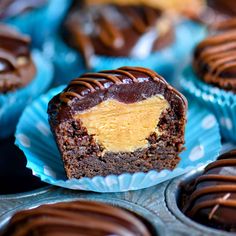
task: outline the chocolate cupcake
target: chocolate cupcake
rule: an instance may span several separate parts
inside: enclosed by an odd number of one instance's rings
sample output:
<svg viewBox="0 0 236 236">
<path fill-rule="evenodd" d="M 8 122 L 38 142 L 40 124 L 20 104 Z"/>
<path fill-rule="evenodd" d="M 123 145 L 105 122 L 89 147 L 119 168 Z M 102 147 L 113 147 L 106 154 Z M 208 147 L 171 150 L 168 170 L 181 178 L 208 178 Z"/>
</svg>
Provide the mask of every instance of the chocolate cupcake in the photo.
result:
<svg viewBox="0 0 236 236">
<path fill-rule="evenodd" d="M 198 15 L 204 10 L 205 6 L 206 5 L 204 0 L 181 0 L 183 1 L 175 0 L 167 0 L 169 1 L 163 0 L 157 0 L 159 1 L 151 0 L 85 0 L 86 3 L 91 4 L 95 4 L 114 3 L 124 5 L 130 4 L 135 5 L 142 4 L 156 8 L 161 9 L 166 12 L 177 15 L 183 15 L 189 17 L 194 18 Z"/>
<path fill-rule="evenodd" d="M 196 47 L 193 60 L 193 68 L 196 73 L 200 79 L 207 83 L 218 87 L 222 89 L 236 93 L 236 84 L 235 80 L 236 76 L 236 49 L 235 45 L 236 41 L 236 28 L 231 30 L 230 30 L 208 37 L 204 40 Z"/>
<path fill-rule="evenodd" d="M 143 219 L 137 215 L 124 209 L 101 203 L 83 200 L 83 201 L 66 202 L 44 205 L 38 207 L 30 210 L 21 211 L 15 214 L 11 219 L 5 230 L 1 235 L 4 236 L 31 235 L 35 234 L 40 235 L 94 235 L 98 236 L 109 235 L 133 235 L 148 236 L 155 235 L 151 230 L 151 226 Z"/>
<path fill-rule="evenodd" d="M 22 32 L 31 36 L 32 40 L 32 45 L 35 47 L 41 47 L 44 41 L 48 36 L 53 34 L 57 29 L 64 16 L 65 12 L 69 6 L 70 1 L 65 0 L 61 0 L 60 5 L 57 4 L 58 0 L 0 0 L 0 20 L 5 23 L 10 24 L 17 28 Z"/>
<path fill-rule="evenodd" d="M 21 34 L 10 28 L 4 25 L 0 25 L 0 93 L 6 93 L 17 89 L 26 86 L 34 77 L 36 73 L 36 68 L 31 56 L 30 49 L 30 38 Z"/>
<path fill-rule="evenodd" d="M 221 0 L 207 0 L 205 9 L 202 11 L 198 18 L 198 20 L 207 25 L 212 29 L 216 29 L 226 22 L 230 21 L 234 21 L 230 23 L 235 25 L 236 4 L 235 0 L 229 0 L 225 1 Z"/>
<path fill-rule="evenodd" d="M 170 23 L 162 17 L 162 11 L 143 5 L 136 6 L 132 5 L 123 6 L 117 5 L 97 5 L 91 6 L 85 5 L 80 9 L 78 8 L 78 4 L 74 4 L 65 20 L 64 29 L 64 37 L 66 42 L 80 53 L 84 59 L 87 68 L 91 69 L 92 67 L 91 61 L 94 55 L 102 55 L 110 57 L 124 57 L 143 58 L 147 57 L 152 53 L 169 45 L 173 42 L 174 36 L 173 29 Z"/>
<path fill-rule="evenodd" d="M 0 24 L 0 111 L 0 138 L 9 136 L 9 135 L 13 134 L 16 124 L 21 113 L 28 103 L 46 90 L 49 86 L 52 79 L 52 73 L 53 73 L 51 65 L 38 51 L 31 52 L 30 47 L 30 38 L 16 31 L 5 25 Z"/>
<path fill-rule="evenodd" d="M 236 218 L 235 220 L 236 209 L 236 150 L 232 151 L 224 154 L 219 157 L 218 160 L 208 165 L 205 169 L 203 173 L 192 182 L 184 187 L 184 192 L 183 211 L 187 216 L 200 223 L 211 227 L 232 232 L 236 232 Z"/>
<path fill-rule="evenodd" d="M 236 75 L 236 52 L 235 48 L 236 36 L 236 28 L 233 28 L 226 24 L 225 30 L 221 30 L 212 35 L 209 36 L 197 46 L 194 53 L 192 65 L 190 65 L 183 71 L 183 75 L 180 83 L 183 89 L 193 98 L 200 102 L 214 113 L 220 125 L 222 137 L 227 140 L 236 142 L 236 135 L 235 137 L 236 127 L 235 123 L 236 121 L 236 85 L 235 81 Z"/>
<path fill-rule="evenodd" d="M 184 129 L 186 121 L 186 112 L 187 106 L 185 98 L 173 88 L 160 76 L 154 72 L 148 69 L 136 67 L 123 67 L 116 70 L 107 71 L 103 71 L 99 73 L 90 73 L 82 75 L 81 77 L 71 81 L 67 88 L 51 100 L 48 107 L 49 121 L 64 163 L 65 170 L 68 178 L 74 178 L 91 177 L 99 175 L 104 176 L 111 174 L 118 175 L 122 173 L 147 172 L 152 169 L 159 171 L 165 169 L 173 170 L 180 160 L 178 154 L 183 150 L 184 138 Z"/>
</svg>

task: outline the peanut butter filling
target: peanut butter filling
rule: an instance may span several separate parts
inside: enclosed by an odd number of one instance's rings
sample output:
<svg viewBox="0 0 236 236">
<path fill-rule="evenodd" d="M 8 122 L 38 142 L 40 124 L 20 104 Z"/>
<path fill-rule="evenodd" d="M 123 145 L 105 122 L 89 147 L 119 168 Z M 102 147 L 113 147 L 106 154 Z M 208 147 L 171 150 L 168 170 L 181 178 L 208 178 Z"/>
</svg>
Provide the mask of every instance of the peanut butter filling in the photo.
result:
<svg viewBox="0 0 236 236">
<path fill-rule="evenodd" d="M 168 102 L 160 95 L 156 95 L 145 100 L 130 104 L 126 104 L 113 99 L 107 100 L 90 109 L 89 109 L 84 112 L 77 114 L 75 118 L 81 120 L 84 127 L 86 127 L 89 134 L 94 136 L 95 141 L 105 149 L 104 151 L 115 152 L 132 152 L 138 149 L 144 148 L 148 146 L 147 138 L 154 132 L 158 135 L 161 133 L 156 129 L 162 112 L 168 108 L 169 106 Z"/>
</svg>

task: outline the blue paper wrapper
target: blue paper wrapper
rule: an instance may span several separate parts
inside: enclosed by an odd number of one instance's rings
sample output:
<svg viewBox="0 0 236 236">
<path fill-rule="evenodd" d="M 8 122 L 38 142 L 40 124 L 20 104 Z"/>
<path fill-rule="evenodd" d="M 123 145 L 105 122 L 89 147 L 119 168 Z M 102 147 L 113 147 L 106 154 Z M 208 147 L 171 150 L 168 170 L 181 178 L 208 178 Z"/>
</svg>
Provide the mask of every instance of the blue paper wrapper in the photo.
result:
<svg viewBox="0 0 236 236">
<path fill-rule="evenodd" d="M 35 77 L 28 85 L 24 87 L 13 92 L 10 92 L 6 94 L 0 94 L 0 138 L 4 138 L 13 134 L 15 130 L 18 120 L 23 110 L 32 100 L 36 98 L 48 89 L 52 81 L 53 77 L 53 67 L 51 63 L 45 59 L 40 52 L 35 50 L 32 54 L 33 60 L 36 66 L 37 71 Z"/>
<path fill-rule="evenodd" d="M 231 92 L 226 91 L 222 89 L 209 85 L 200 80 L 195 74 L 190 66 L 186 68 L 181 79 L 181 86 L 191 97 L 200 102 L 214 113 L 220 125 L 220 129 L 223 137 L 228 141 L 236 142 L 236 95 Z"/>
<path fill-rule="evenodd" d="M 27 12 L 21 14 L 14 17 L 8 18 L 3 22 L 14 26 L 22 32 L 31 36 L 32 40 L 32 45 L 37 47 L 41 46 L 45 39 L 49 36 L 53 34 L 58 28 L 69 6 L 70 6 L 71 0 L 48 0 L 48 3 L 46 5 L 39 8 L 33 9 Z"/>
<path fill-rule="evenodd" d="M 45 95 L 42 96 L 26 108 L 18 124 L 16 135 L 16 145 L 25 153 L 27 160 L 27 167 L 31 169 L 34 175 L 38 176 L 41 180 L 51 184 L 71 189 L 84 190 L 99 192 L 119 192 L 131 190 L 135 190 L 149 187 L 180 175 L 200 166 L 205 165 L 214 160 L 218 154 L 221 147 L 218 123 L 213 115 L 195 103 L 191 103 L 188 113 L 188 123 L 186 129 L 186 150 L 181 153 L 181 160 L 178 166 L 173 171 L 165 170 L 158 172 L 153 170 L 146 173 L 136 173 L 132 174 L 126 173 L 119 175 L 110 175 L 105 177 L 97 176 L 93 178 L 72 179 L 67 180 L 60 156 L 48 123 L 48 117 L 46 112 L 48 102 L 52 97 L 63 89 L 63 86 L 50 91 Z"/>
<path fill-rule="evenodd" d="M 109 69 L 114 69 L 123 66 L 138 66 L 147 67 L 156 71 L 163 76 L 170 82 L 173 78 L 181 72 L 184 65 L 188 58 L 188 56 L 194 47 L 206 34 L 206 29 L 202 26 L 196 23 L 189 21 L 183 21 L 176 26 L 176 37 L 175 41 L 172 45 L 152 54 L 147 58 L 138 59 L 134 58 L 110 57 L 100 56 L 96 55 L 91 59 L 92 71 L 97 71 Z M 44 47 L 44 51 L 47 56 L 52 59 L 55 65 L 55 76 L 57 85 L 67 83 L 72 79 L 85 72 L 86 70 L 83 59 L 80 54 L 73 49 L 66 45 L 59 35 L 58 35 L 45 43 Z"/>
</svg>

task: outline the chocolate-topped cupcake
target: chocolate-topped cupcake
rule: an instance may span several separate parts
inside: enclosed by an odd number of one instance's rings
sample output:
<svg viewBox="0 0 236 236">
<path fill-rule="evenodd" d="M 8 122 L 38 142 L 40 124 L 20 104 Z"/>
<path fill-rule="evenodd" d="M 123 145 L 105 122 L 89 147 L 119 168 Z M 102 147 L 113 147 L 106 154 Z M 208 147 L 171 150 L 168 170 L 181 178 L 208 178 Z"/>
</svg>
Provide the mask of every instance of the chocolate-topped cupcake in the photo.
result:
<svg viewBox="0 0 236 236">
<path fill-rule="evenodd" d="M 45 40 L 57 30 L 62 21 L 71 1 L 65 0 L 60 0 L 60 5 L 57 4 L 58 0 L 0 0 L 0 20 L 4 23 L 12 25 L 20 31 L 28 35 L 32 38 L 32 47 L 41 47 Z"/>
<path fill-rule="evenodd" d="M 151 53 L 167 46 L 173 41 L 174 37 L 173 29 L 170 22 L 165 18 L 163 18 L 162 11 L 145 5 L 117 5 L 113 4 L 97 5 L 93 6 L 83 5 L 80 9 L 76 1 L 69 12 L 64 25 L 64 36 L 65 40 L 69 45 L 77 50 L 84 58 L 87 68 L 91 68 L 91 61 L 94 55 L 101 55 L 113 57 L 122 57 L 143 58 L 148 57 Z"/>
<path fill-rule="evenodd" d="M 236 93 L 236 44 L 236 28 L 208 37 L 204 40 L 196 47 L 193 60 L 193 68 L 196 73 L 200 79 L 209 84 L 216 86 L 225 90 L 230 91 Z"/>
<path fill-rule="evenodd" d="M 149 236 L 154 235 L 149 224 L 139 216 L 133 213 L 123 209 L 102 203 L 82 200 L 84 201 L 79 201 L 42 205 L 36 208 L 29 210 L 21 211 L 15 214 L 11 219 L 5 230 L 0 236 L 7 236 L 46 235 L 80 235 L 89 236 L 93 235 L 100 236 L 111 235 L 128 236 L 126 235 L 135 236 L 137 235 L 142 236 Z"/>
<path fill-rule="evenodd" d="M 184 193 L 183 210 L 186 215 L 196 221 L 202 224 L 219 229 L 228 231 L 232 232 L 236 232 L 236 220 L 235 216 L 236 214 L 236 150 L 232 151 L 224 154 L 219 157 L 218 160 L 210 164 L 205 168 L 204 172 L 191 183 L 184 187 Z"/>
<path fill-rule="evenodd" d="M 5 25 L 0 25 L 0 93 L 4 93 L 15 90 L 22 87 L 26 86 L 34 77 L 36 73 L 36 68 L 32 60 L 30 50 L 30 38 L 23 35 L 10 28 Z"/>
<path fill-rule="evenodd" d="M 29 102 L 30 102 L 48 89 L 52 79 L 53 71 L 51 64 L 43 57 L 39 51 L 35 50 L 32 53 L 30 46 L 31 38 L 14 30 L 6 25 L 0 24 L 0 111 L 0 138 L 9 136 L 14 132 L 17 122 L 23 110 Z"/>
<path fill-rule="evenodd" d="M 187 103 L 184 97 L 176 90 L 172 87 L 160 76 L 154 72 L 148 69 L 137 67 L 123 67 L 116 70 L 104 71 L 97 73 L 88 73 L 83 75 L 76 79 L 71 81 L 67 88 L 57 95 L 50 101 L 48 106 L 49 122 L 63 160 L 66 173 L 68 178 L 92 177 L 98 175 L 105 176 L 111 174 L 121 174 L 127 172 L 131 173 L 140 172 L 146 172 L 153 169 L 159 171 L 165 169 L 173 170 L 177 166 L 179 160 L 178 154 L 183 150 Z"/>
</svg>

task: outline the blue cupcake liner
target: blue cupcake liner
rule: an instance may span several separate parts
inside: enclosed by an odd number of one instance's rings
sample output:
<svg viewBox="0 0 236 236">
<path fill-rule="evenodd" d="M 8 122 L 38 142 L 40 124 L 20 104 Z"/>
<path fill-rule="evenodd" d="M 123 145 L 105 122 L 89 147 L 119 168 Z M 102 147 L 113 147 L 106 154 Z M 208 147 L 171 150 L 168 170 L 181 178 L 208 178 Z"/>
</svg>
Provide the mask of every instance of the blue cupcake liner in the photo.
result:
<svg viewBox="0 0 236 236">
<path fill-rule="evenodd" d="M 52 81 L 53 77 L 53 67 L 51 63 L 45 59 L 39 51 L 35 50 L 32 54 L 33 60 L 36 66 L 37 71 L 35 77 L 28 85 L 13 92 L 10 92 L 6 94 L 0 94 L 0 138 L 4 138 L 13 134 L 14 134 L 15 128 L 21 114 L 24 109 L 32 100 L 36 98 L 48 89 Z"/>
<path fill-rule="evenodd" d="M 163 76 L 169 81 L 173 79 L 176 75 L 180 73 L 185 61 L 193 48 L 206 34 L 206 28 L 194 22 L 184 20 L 176 26 L 176 37 L 175 41 L 172 45 L 152 54 L 146 58 L 140 59 L 133 58 L 111 57 L 101 56 L 95 55 L 92 59 L 92 71 L 97 71 L 109 69 L 114 69 L 123 66 L 138 66 L 147 67 L 156 71 Z M 57 85 L 67 83 L 72 79 L 85 72 L 86 70 L 83 59 L 79 53 L 67 45 L 59 35 L 58 35 L 50 39 L 44 44 L 44 51 L 47 56 L 52 59 L 55 65 L 55 76 Z"/>
<path fill-rule="evenodd" d="M 71 0 L 48 0 L 48 3 L 44 6 L 40 7 L 21 14 L 14 17 L 8 18 L 3 21 L 6 23 L 12 25 L 19 29 L 22 32 L 31 36 L 32 40 L 32 47 L 39 47 L 42 45 L 46 38 L 56 32 L 65 15 L 67 10 L 71 4 Z"/>
<path fill-rule="evenodd" d="M 191 67 L 185 69 L 180 82 L 182 87 L 188 95 L 197 100 L 206 106 L 210 111 L 214 113 L 219 123 L 221 132 L 223 137 L 228 141 L 236 142 L 236 95 L 233 93 L 207 84 L 200 80 L 193 71 Z"/>
<path fill-rule="evenodd" d="M 160 183 L 185 173 L 215 160 L 221 147 L 218 123 L 213 115 L 206 110 L 201 108 L 197 103 L 190 103 L 190 107 L 188 113 L 188 120 L 185 137 L 186 141 L 186 150 L 181 153 L 181 160 L 177 167 L 173 171 L 165 170 L 159 172 L 152 170 L 146 173 L 133 173 L 135 174 L 126 173 L 119 175 L 111 175 L 104 177 L 98 176 L 91 178 L 86 177 L 79 179 L 74 179 L 68 180 L 66 176 L 59 152 L 56 145 L 48 123 L 48 117 L 46 112 L 48 101 L 56 94 L 62 90 L 65 86 L 63 86 L 50 90 L 47 94 L 42 96 L 26 108 L 18 123 L 17 130 L 15 135 L 16 139 L 16 145 L 24 152 L 27 159 L 27 167 L 31 169 L 33 174 L 37 176 L 43 181 L 50 184 L 60 186 L 65 188 L 98 192 L 119 192 L 146 188 Z"/>
</svg>

